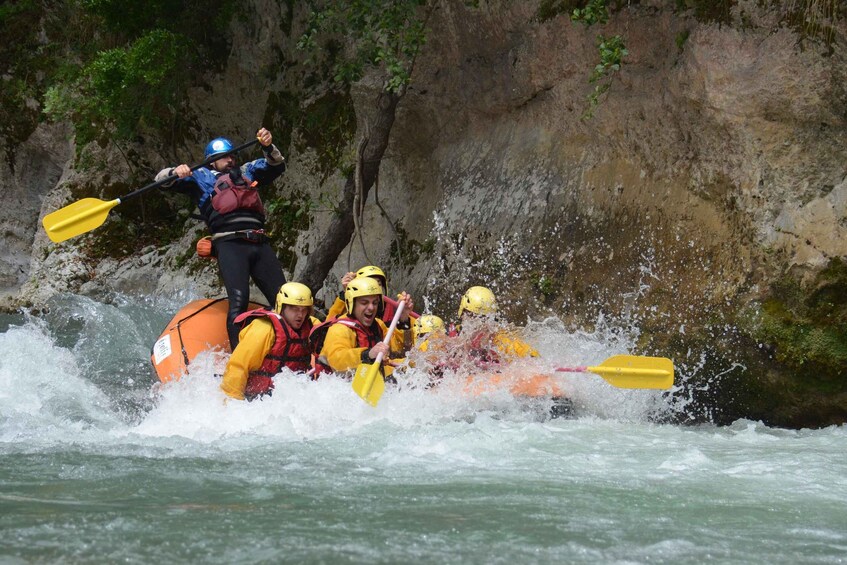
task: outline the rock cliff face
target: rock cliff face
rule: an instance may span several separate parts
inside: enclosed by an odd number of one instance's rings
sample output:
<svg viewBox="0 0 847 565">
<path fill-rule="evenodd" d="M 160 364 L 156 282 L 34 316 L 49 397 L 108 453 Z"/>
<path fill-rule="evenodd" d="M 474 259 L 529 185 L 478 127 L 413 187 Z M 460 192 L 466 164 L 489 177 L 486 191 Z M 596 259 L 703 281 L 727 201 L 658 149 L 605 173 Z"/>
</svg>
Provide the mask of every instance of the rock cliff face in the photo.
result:
<svg viewBox="0 0 847 565">
<path fill-rule="evenodd" d="M 586 29 L 561 16 L 540 23 L 535 2 L 488 3 L 479 8 L 444 1 L 432 16 L 430 39 L 415 68 L 412 86 L 402 101 L 379 183 L 379 199 L 402 241 L 390 252 L 395 233 L 370 198 L 363 229 L 368 259 L 389 268 L 393 285 L 426 296 L 433 311 L 450 317 L 465 286 L 484 283 L 496 290 L 514 320 L 557 316 L 576 327 L 593 326 L 600 316 L 637 334 L 640 351 L 674 357 L 686 395 L 694 398 L 693 418 L 725 422 L 742 416 L 790 426 L 838 424 L 847 420 L 847 267 L 847 62 L 844 57 L 845 24 L 836 22 L 834 52 L 780 24 L 780 10 L 763 11 L 753 2 L 736 3 L 732 25 L 701 22 L 692 15 L 641 5 L 621 11 L 606 25 Z M 66 203 L 72 149 L 42 127 L 18 151 L 14 189 L 3 194 L 6 249 L 2 258 L 6 302 L 38 302 L 54 290 L 166 292 L 192 285 L 200 292 L 215 291 L 215 269 L 177 261 L 196 235 L 188 232 L 177 246 L 150 247 L 128 259 L 98 262 L 86 255 L 83 271 L 75 245 L 51 246 L 36 228 L 37 217 Z M 233 120 L 252 124 L 275 114 L 280 94 L 292 88 L 282 77 L 266 82 L 274 45 L 287 54 L 293 42 L 274 21 L 271 2 L 257 2 L 257 20 L 249 25 L 262 42 L 236 41 L 226 73 L 252 83 L 264 79 L 268 90 L 228 92 L 226 87 L 199 92 L 195 98 L 202 131 L 233 132 Z M 586 80 L 596 61 L 595 35 L 624 34 L 630 55 L 592 119 L 582 119 L 592 86 Z M 319 149 L 292 142 L 284 190 L 336 194 L 339 176 L 324 177 L 317 166 Z M 318 209 L 294 246 L 299 266 L 332 214 Z M 365 81 L 352 92 L 360 130 L 377 91 Z M 352 247 L 352 268 L 367 261 L 359 245 Z M 337 277 L 348 269 L 344 253 L 332 273 Z"/>
<path fill-rule="evenodd" d="M 30 278 L 30 265 L 32 260 L 33 242 L 42 204 L 50 199 L 48 195 L 56 186 L 67 171 L 71 150 L 70 145 L 66 140 L 65 128 L 40 126 L 28 140 L 17 148 L 15 161 L 4 160 L 0 165 L 0 174 L 7 180 L 0 209 L 0 227 L 2 231 L 4 244 L 0 254 L 0 300 L 11 301 L 17 298 L 20 287 Z"/>
</svg>

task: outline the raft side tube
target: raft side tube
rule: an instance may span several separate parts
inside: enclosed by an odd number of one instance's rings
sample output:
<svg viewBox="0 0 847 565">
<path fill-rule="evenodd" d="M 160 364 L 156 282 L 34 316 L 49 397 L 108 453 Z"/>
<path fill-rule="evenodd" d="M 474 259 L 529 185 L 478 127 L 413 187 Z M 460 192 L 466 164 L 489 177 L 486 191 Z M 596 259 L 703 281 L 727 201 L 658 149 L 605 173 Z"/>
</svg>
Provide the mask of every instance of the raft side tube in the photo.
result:
<svg viewBox="0 0 847 565">
<path fill-rule="evenodd" d="M 216 299 L 201 299 L 190 302 L 176 313 L 155 342 L 151 351 L 151 360 L 161 383 L 176 380 L 188 372 L 187 367 L 199 353 L 215 349 L 231 352 L 226 326 L 228 301 L 225 297 Z M 249 309 L 262 308 L 266 306 L 252 302 L 248 305 Z"/>
</svg>

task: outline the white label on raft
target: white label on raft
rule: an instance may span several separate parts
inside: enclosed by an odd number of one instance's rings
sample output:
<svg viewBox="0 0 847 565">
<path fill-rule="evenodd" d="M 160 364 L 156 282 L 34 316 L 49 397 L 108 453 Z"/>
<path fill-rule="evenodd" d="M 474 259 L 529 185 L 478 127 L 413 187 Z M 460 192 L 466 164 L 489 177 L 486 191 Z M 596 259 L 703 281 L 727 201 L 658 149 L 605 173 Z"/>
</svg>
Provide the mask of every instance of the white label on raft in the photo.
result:
<svg viewBox="0 0 847 565">
<path fill-rule="evenodd" d="M 168 334 L 156 341 L 153 348 L 153 352 L 155 364 L 156 365 L 160 364 L 162 360 L 163 360 L 170 356 L 172 352 L 170 335 Z"/>
</svg>

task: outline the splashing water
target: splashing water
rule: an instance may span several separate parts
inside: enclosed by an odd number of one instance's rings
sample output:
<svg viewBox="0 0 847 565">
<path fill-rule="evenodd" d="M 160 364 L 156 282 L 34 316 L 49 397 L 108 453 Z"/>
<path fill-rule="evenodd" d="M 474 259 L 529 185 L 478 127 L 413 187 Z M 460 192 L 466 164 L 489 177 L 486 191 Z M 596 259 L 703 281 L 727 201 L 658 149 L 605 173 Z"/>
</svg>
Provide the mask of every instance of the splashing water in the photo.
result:
<svg viewBox="0 0 847 565">
<path fill-rule="evenodd" d="M 106 305 L 78 297 L 61 297 L 43 317 L 14 319 L 0 336 L 0 528 L 0 556 L 21 561 L 162 560 L 264 561 L 579 562 L 772 562 L 840 563 L 847 554 L 846 465 L 842 457 L 845 429 L 787 431 L 741 420 L 729 427 L 660 425 L 679 408 L 672 393 L 616 389 L 594 375 L 562 376 L 562 383 L 576 406 L 573 418 L 549 419 L 542 402 L 526 404 L 503 393 L 471 398 L 442 387 L 409 386 L 427 378 L 421 369 L 410 369 L 402 387 L 389 388 L 376 409 L 364 404 L 341 379 L 324 378 L 316 382 L 285 372 L 277 376 L 274 396 L 254 403 L 225 402 L 215 375 L 221 373 L 227 356 L 213 352 L 196 358 L 186 378 L 150 389 L 155 380 L 149 364 L 149 346 L 179 304 L 120 299 Z M 525 327 L 524 338 L 541 352 L 541 367 L 594 363 L 630 347 L 627 335 L 611 328 L 569 333 L 558 320 L 550 319 Z"/>
</svg>

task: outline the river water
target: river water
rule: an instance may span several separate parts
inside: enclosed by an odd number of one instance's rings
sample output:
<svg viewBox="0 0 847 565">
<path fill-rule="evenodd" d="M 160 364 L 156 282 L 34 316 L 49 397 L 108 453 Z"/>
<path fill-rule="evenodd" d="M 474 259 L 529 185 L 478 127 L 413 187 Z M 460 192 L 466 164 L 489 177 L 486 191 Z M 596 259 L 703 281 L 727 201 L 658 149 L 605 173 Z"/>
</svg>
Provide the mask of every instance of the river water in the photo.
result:
<svg viewBox="0 0 847 565">
<path fill-rule="evenodd" d="M 77 296 L 56 297 L 46 314 L 0 317 L 0 553 L 1 562 L 196 562 L 653 563 L 847 563 L 847 434 L 843 427 L 795 431 L 770 428 L 744 420 L 727 427 L 670 424 L 686 409 L 684 374 L 677 374 L 683 386 L 670 392 L 615 389 L 594 375 L 562 375 L 561 382 L 575 402 L 571 418 L 549 418 L 547 401 L 520 402 L 504 394 L 469 398 L 443 391 L 406 388 L 388 390 L 376 409 L 364 404 L 344 382 L 327 379 L 314 383 L 290 374 L 279 376 L 274 397 L 257 403 L 224 403 L 213 374 L 221 372 L 224 357 L 212 354 L 199 359 L 185 380 L 155 388 L 148 349 L 181 300 L 140 302 L 118 297 L 106 304 Z M 554 319 L 528 326 L 527 336 L 550 366 L 594 363 L 627 350 L 627 339 L 608 329 L 589 334 L 568 332 Z"/>
</svg>

